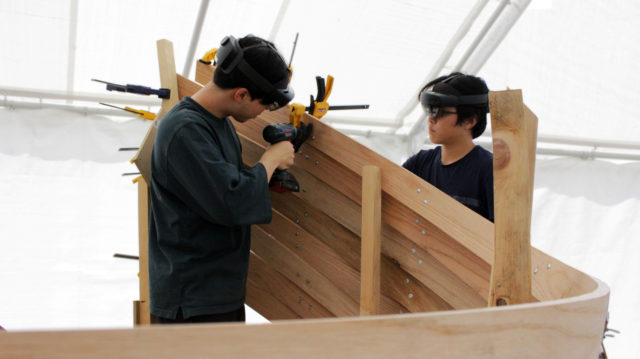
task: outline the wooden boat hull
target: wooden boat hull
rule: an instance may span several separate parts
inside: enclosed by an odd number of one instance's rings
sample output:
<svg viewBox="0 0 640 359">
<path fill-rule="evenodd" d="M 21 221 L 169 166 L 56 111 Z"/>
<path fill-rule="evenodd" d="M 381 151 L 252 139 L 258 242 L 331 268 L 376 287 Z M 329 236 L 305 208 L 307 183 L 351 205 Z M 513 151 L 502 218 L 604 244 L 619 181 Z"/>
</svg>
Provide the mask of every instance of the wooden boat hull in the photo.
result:
<svg viewBox="0 0 640 359">
<path fill-rule="evenodd" d="M 178 357 L 349 358 L 596 358 L 599 354 L 610 292 L 605 284 L 533 248 L 531 261 L 533 270 L 532 293 L 537 302 L 501 307 L 487 308 L 493 251 L 494 227 L 491 223 L 416 176 L 314 118 L 305 115 L 304 122 L 315 124 L 314 137 L 302 146 L 291 171 L 301 183 L 301 193 L 272 194 L 273 223 L 253 227 L 250 272 L 247 285 L 247 303 L 274 323 L 266 325 L 246 325 L 232 324 L 148 327 L 115 330 L 0 333 L 0 358 L 174 358 Z M 363 166 L 374 165 L 381 169 L 382 210 L 381 247 L 381 315 L 359 318 L 361 208 Z M 243 159 L 249 166 L 257 161 L 267 145 L 262 139 L 262 130 L 268 123 L 288 122 L 287 108 L 244 123 L 235 123 L 243 148 Z M 176 74 L 179 98 L 196 92 L 201 86 Z M 211 68 L 199 64 L 197 78 L 202 82 L 212 77 Z"/>
</svg>

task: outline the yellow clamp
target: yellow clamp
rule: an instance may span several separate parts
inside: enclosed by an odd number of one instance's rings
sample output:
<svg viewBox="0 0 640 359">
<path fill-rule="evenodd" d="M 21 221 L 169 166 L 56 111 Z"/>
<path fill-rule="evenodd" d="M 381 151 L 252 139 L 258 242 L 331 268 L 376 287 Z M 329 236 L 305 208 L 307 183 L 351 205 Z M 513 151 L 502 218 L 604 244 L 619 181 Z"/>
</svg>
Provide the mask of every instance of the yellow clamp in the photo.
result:
<svg viewBox="0 0 640 359">
<path fill-rule="evenodd" d="M 218 50 L 218 48 L 213 48 L 205 53 L 205 55 L 199 60 L 202 62 L 206 64 L 211 64 L 214 60 Z"/>
<path fill-rule="evenodd" d="M 313 111 L 312 115 L 319 119 L 326 115 L 329 109 L 329 103 L 327 102 L 332 90 L 334 79 L 331 75 L 327 75 L 327 79 L 324 94 L 320 100 L 314 102 Z M 318 94 L 321 95 L 323 94 Z"/>
<path fill-rule="evenodd" d="M 304 105 L 297 103 L 291 103 L 290 106 L 289 118 L 289 122 L 296 128 L 300 128 L 300 121 L 306 110 L 306 108 Z"/>
</svg>

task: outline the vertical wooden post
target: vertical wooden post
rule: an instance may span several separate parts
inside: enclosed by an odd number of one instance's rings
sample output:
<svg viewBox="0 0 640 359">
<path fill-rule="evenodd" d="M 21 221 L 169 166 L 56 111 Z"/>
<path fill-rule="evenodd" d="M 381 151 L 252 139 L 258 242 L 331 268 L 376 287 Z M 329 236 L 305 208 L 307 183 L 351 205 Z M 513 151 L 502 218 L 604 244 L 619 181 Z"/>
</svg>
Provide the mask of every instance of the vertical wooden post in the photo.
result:
<svg viewBox="0 0 640 359">
<path fill-rule="evenodd" d="M 146 182 L 143 178 L 139 178 L 137 183 L 138 185 L 138 215 L 139 237 L 139 296 L 139 300 L 134 302 L 134 325 L 150 325 L 149 291 L 148 251 L 148 232 L 149 210 L 149 201 L 148 186 Z"/>
<path fill-rule="evenodd" d="M 138 183 L 139 229 L 139 265 L 140 301 L 134 301 L 134 325 L 147 325 L 151 323 L 149 300 L 148 250 L 148 233 L 149 203 L 150 199 L 148 189 L 151 178 L 151 154 L 156 132 L 157 124 L 168 111 L 179 102 L 178 86 L 173 49 L 173 45 L 170 41 L 163 39 L 157 41 L 157 50 L 161 87 L 170 89 L 170 99 L 163 99 L 161 109 L 149 129 L 133 161 L 140 171 L 142 177 Z"/>
<path fill-rule="evenodd" d="M 364 166 L 362 178 L 362 218 L 361 253 L 361 278 L 360 311 L 360 316 L 371 315 L 375 315 L 380 313 L 380 283 L 381 227 L 381 173 L 379 167 L 375 166 Z"/>
<path fill-rule="evenodd" d="M 506 305 L 530 302 L 533 300 L 531 289 L 531 256 L 530 235 L 536 139 L 537 135 L 537 120 L 531 111 L 525 110 L 520 89 L 497 92 L 491 92 L 489 96 L 491 112 L 494 160 L 494 176 L 495 248 L 490 287 L 489 306 Z"/>
</svg>

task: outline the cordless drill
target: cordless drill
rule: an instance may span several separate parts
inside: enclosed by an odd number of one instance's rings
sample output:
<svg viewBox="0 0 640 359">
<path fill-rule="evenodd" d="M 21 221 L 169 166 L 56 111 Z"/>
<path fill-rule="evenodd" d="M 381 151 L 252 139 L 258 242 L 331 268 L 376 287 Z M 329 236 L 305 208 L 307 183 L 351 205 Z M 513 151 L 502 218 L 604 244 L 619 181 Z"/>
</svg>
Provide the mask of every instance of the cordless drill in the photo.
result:
<svg viewBox="0 0 640 359">
<path fill-rule="evenodd" d="M 300 128 L 291 123 L 285 123 L 271 124 L 265 127 L 263 131 L 263 138 L 268 142 L 272 144 L 284 141 L 289 141 L 293 143 L 295 153 L 300 147 L 312 132 L 313 127 L 312 123 L 306 126 L 303 122 L 299 122 Z M 285 170 L 276 169 L 270 180 L 269 185 L 270 190 L 278 192 L 299 192 L 299 183 L 292 174 Z"/>
</svg>

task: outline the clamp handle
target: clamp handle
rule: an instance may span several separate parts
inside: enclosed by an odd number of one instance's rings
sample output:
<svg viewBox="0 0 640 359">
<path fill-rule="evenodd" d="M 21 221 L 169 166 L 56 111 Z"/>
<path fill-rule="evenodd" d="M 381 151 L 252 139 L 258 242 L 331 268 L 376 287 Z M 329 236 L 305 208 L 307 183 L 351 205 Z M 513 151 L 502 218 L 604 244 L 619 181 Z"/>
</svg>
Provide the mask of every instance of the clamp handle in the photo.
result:
<svg viewBox="0 0 640 359">
<path fill-rule="evenodd" d="M 297 103 L 291 103 L 290 106 L 289 117 L 289 121 L 294 127 L 299 128 L 300 128 L 300 123 L 302 115 L 303 116 L 306 109 L 304 105 Z"/>
</svg>

